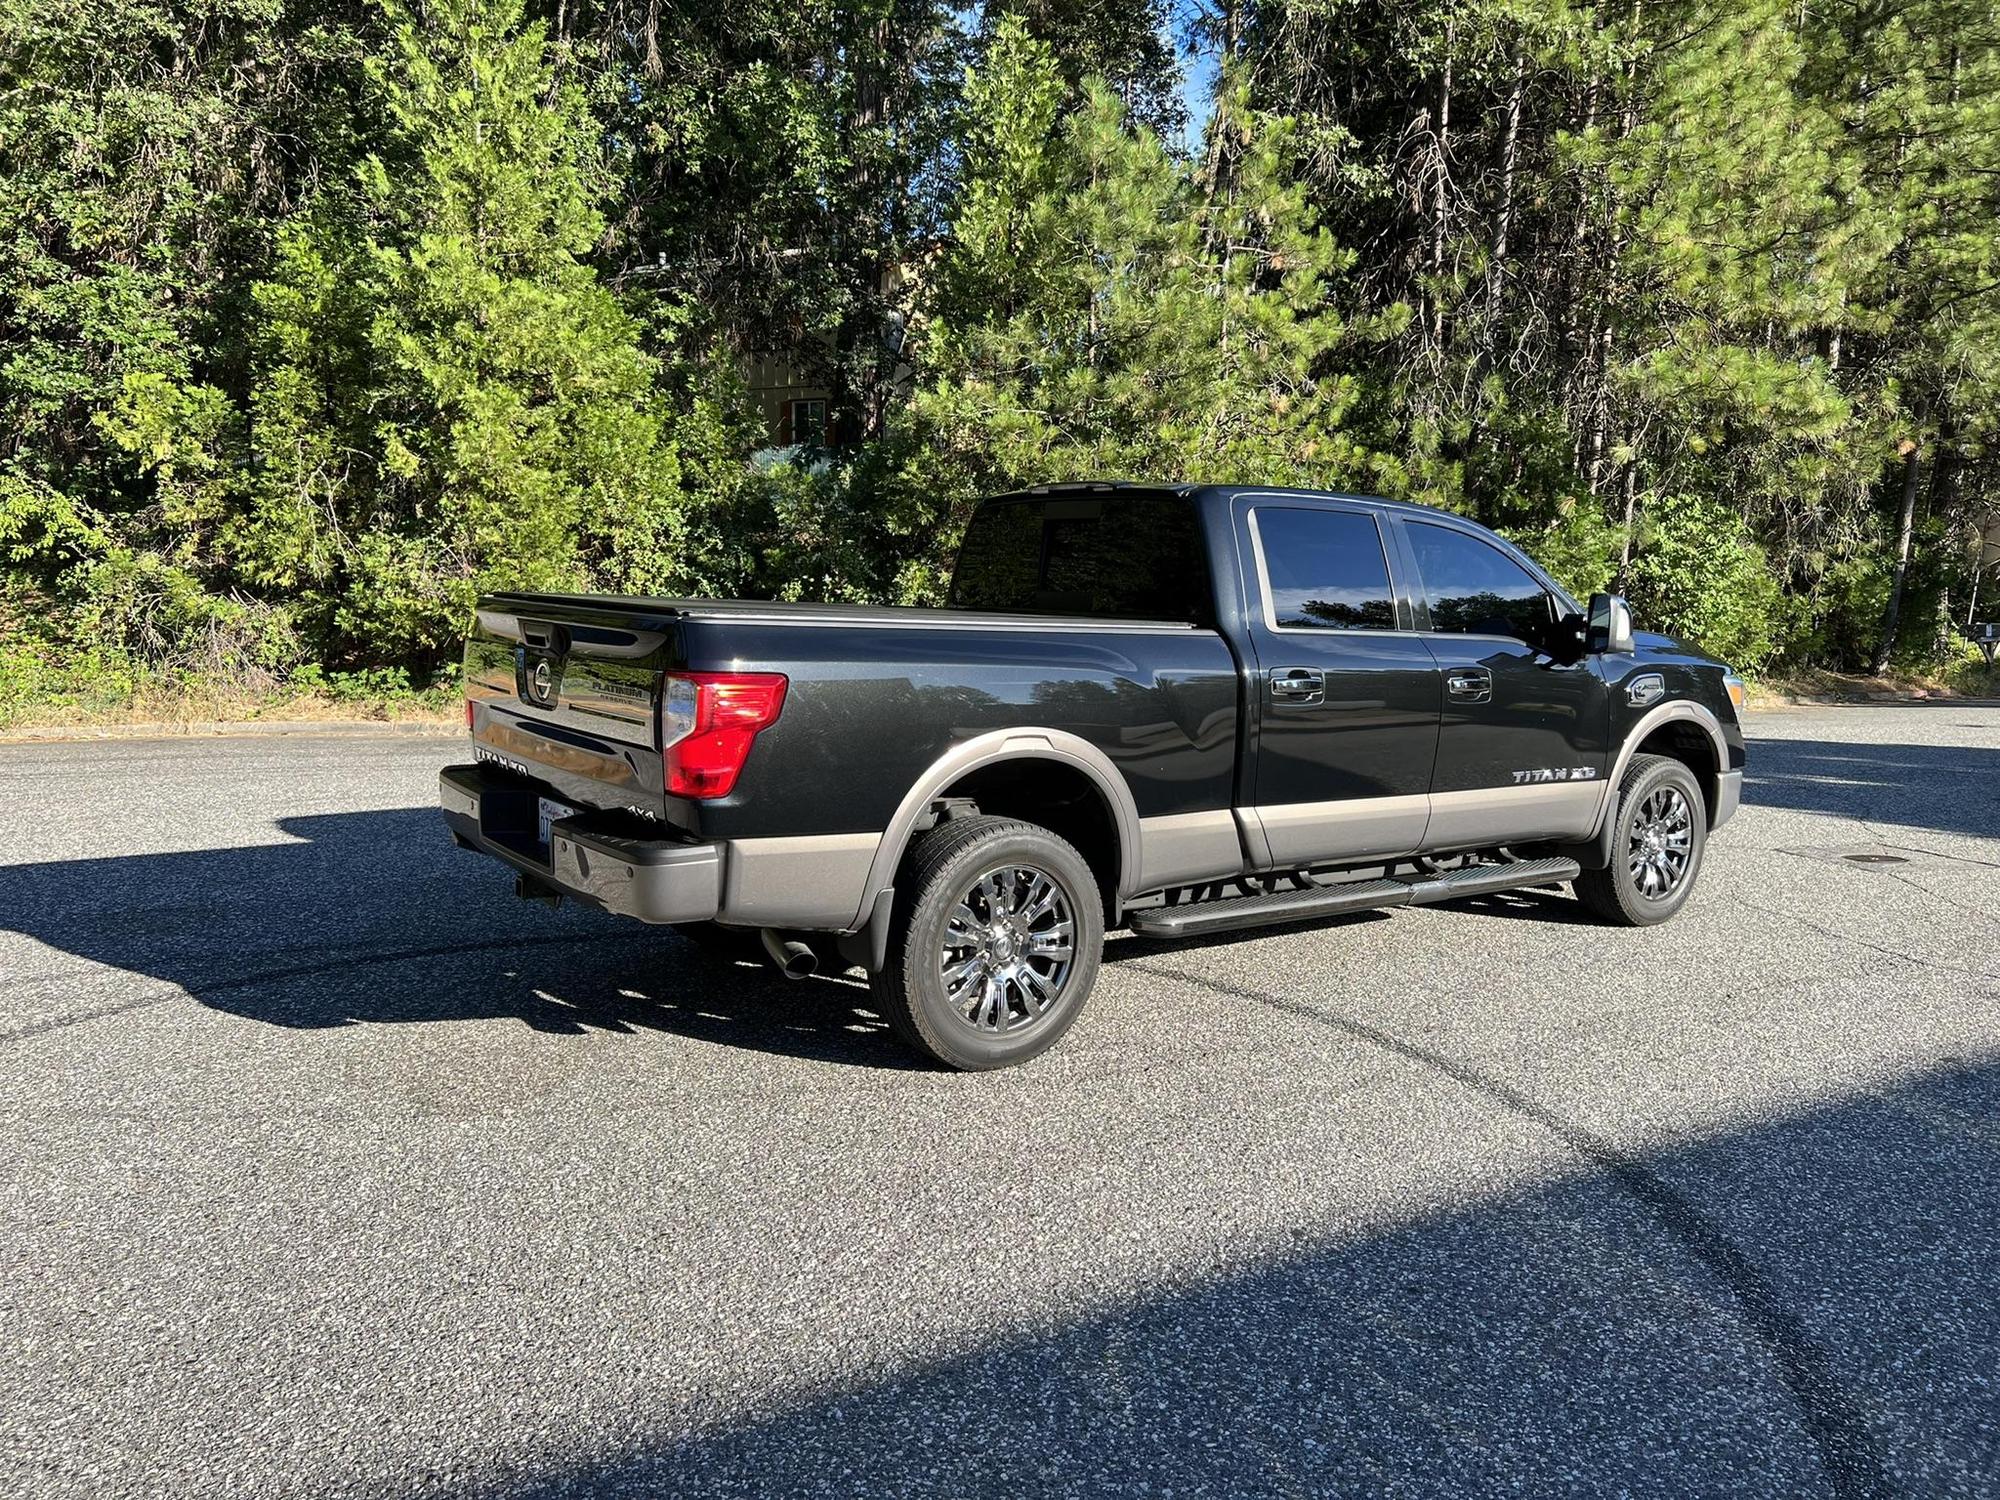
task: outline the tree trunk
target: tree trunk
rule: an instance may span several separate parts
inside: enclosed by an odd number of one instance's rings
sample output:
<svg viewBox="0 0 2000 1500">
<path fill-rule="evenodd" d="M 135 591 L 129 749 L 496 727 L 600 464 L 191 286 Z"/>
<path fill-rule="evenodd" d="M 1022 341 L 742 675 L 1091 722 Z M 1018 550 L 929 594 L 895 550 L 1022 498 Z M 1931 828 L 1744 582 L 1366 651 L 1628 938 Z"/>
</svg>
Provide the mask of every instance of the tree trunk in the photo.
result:
<svg viewBox="0 0 2000 1500">
<path fill-rule="evenodd" d="M 1623 532 L 1620 560 L 1616 576 L 1616 591 L 1622 594 L 1629 588 L 1629 579 L 1636 527 L 1637 509 L 1637 483 L 1638 465 L 1635 459 L 1626 465 L 1623 478 Z"/>
<path fill-rule="evenodd" d="M 1899 625 L 1902 600 L 1910 554 L 1921 461 L 1921 447 L 1912 441 L 1905 452 L 1897 559 L 1893 573 L 1891 589 L 1883 616 L 1880 641 L 1873 662 L 1873 671 L 1878 675 L 1886 672 L 1892 659 Z"/>
<path fill-rule="evenodd" d="M 1519 133 L 1523 102 L 1525 77 L 1525 55 L 1517 45 L 1513 59 L 1513 77 L 1506 109 L 1506 121 L 1501 146 L 1499 197 L 1496 214 L 1493 247 L 1487 274 L 1487 312 L 1489 328 L 1497 333 L 1501 310 L 1504 266 L 1509 253 Z"/>
<path fill-rule="evenodd" d="M 891 20 L 885 15 L 866 23 L 849 55 L 853 96 L 844 124 L 844 143 L 851 159 L 845 174 L 846 212 L 853 217 L 835 233 L 846 235 L 849 242 L 838 251 L 848 280 L 848 307 L 835 330 L 832 377 L 829 383 L 828 417 L 832 446 L 853 448 L 878 436 L 884 416 L 882 336 L 886 270 L 883 252 L 887 228 L 876 215 L 879 190 L 871 135 L 889 116 Z"/>
<path fill-rule="evenodd" d="M 1441 346 L 1443 338 L 1444 306 L 1442 286 L 1448 228 L 1449 150 L 1450 117 L 1455 43 L 1455 26 L 1447 24 L 1445 64 L 1440 86 L 1436 144 L 1436 158 L 1431 255 L 1432 297 L 1431 335 L 1434 346 Z"/>
</svg>

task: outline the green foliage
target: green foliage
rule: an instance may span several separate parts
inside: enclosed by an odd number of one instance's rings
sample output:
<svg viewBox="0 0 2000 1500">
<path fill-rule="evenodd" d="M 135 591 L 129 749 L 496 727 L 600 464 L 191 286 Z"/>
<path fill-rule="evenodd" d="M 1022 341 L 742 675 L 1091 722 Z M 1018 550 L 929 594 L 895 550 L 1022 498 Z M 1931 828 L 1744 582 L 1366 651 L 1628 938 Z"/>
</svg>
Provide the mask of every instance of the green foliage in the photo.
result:
<svg viewBox="0 0 2000 1500">
<path fill-rule="evenodd" d="M 1068 114 L 1052 50 L 1010 17 L 966 87 L 966 167 L 950 244 L 940 261 L 920 329 L 923 378 L 899 427 L 899 488 L 928 502 L 911 533 L 963 516 L 963 502 L 979 493 L 1036 482 L 1103 476 L 1365 485 L 1378 471 L 1373 455 L 1344 429 L 1355 385 L 1323 370 L 1348 335 L 1329 292 L 1350 261 L 1308 212 L 1290 169 L 1290 140 L 1284 123 L 1249 112 L 1241 83 L 1227 85 L 1210 128 L 1214 147 L 1204 164 L 1181 161 L 1108 90 L 1093 86 Z"/>
<path fill-rule="evenodd" d="M 1637 6 L 1538 0 L 1279 0 L 1203 13 L 1192 33 L 1220 65 L 1201 131 L 1187 137 L 1161 9 L 1047 0 L 590 8 L 531 0 L 82 0 L 70 7 L 0 0 L 0 711 L 35 700 L 90 706 L 226 679 L 251 703 L 288 691 L 375 705 L 429 692 L 479 589 L 504 586 L 935 601 L 970 500 L 1018 484 L 1089 476 L 1299 483 L 1376 491 L 1441 504 L 1507 530 L 1579 594 L 1623 587 L 1647 626 L 1685 632 L 1744 665 L 1950 665 L 1971 595 L 1972 538 L 2000 511 L 2000 20 L 1983 0 L 1914 0 L 1894 12 L 1687 0 Z M 831 442 L 777 453 L 753 382 L 825 393 Z"/>
<path fill-rule="evenodd" d="M 637 326 L 584 259 L 604 227 L 596 205 L 608 187 L 580 90 L 555 75 L 539 24 L 522 25 L 518 3 L 470 0 L 428 6 L 421 21 L 389 0 L 393 49 L 368 69 L 387 121 L 381 148 L 360 163 L 357 193 L 320 205 L 279 237 L 274 273 L 255 289 L 265 331 L 250 426 L 259 466 L 251 522 L 235 539 L 245 574 L 266 587 L 314 587 L 327 611 L 313 624 L 324 644 L 364 639 L 389 658 L 431 662 L 452 654 L 475 594 L 486 587 L 672 589 L 686 519 L 670 419 Z"/>
<path fill-rule="evenodd" d="M 1533 557 L 1578 600 L 1586 600 L 1594 593 L 1611 590 L 1616 580 L 1623 534 L 1596 506 L 1571 501 L 1546 527 L 1511 529 L 1505 534 Z"/>
<path fill-rule="evenodd" d="M 1646 535 L 1631 570 L 1627 593 L 1644 625 L 1697 643 L 1743 670 L 1754 672 L 1768 664 L 1783 648 L 1792 625 L 1791 613 L 1763 554 L 1735 513 L 1698 496 L 1662 496 L 1648 511 Z"/>
</svg>

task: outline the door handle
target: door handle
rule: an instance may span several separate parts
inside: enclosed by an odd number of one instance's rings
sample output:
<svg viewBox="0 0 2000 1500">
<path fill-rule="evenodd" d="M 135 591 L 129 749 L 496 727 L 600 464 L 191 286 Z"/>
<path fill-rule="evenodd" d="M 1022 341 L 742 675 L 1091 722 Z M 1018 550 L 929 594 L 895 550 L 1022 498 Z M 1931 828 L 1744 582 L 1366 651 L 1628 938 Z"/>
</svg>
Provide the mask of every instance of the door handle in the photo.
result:
<svg viewBox="0 0 2000 1500">
<path fill-rule="evenodd" d="M 1453 698 L 1468 702 L 1487 702 L 1491 696 L 1491 674 L 1484 669 L 1448 671 L 1445 675 L 1446 692 Z"/>
<path fill-rule="evenodd" d="M 1296 704 L 1308 704 L 1322 701 L 1324 693 L 1324 674 L 1316 669 L 1301 667 L 1273 669 L 1270 680 L 1270 690 L 1273 698 Z"/>
</svg>

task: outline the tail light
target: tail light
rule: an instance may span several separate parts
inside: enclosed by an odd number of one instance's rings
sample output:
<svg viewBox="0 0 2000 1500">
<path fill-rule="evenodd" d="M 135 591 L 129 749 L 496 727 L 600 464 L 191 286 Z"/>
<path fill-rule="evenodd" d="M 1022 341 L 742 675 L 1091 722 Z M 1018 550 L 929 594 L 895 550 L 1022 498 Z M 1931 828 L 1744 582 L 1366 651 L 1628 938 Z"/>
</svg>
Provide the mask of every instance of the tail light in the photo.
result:
<svg viewBox="0 0 2000 1500">
<path fill-rule="evenodd" d="M 666 793 L 689 798 L 720 798 L 732 791 L 757 733 L 779 718 L 788 684 L 785 675 L 762 673 L 674 673 L 667 674 L 662 714 Z"/>
<path fill-rule="evenodd" d="M 468 696 L 464 701 L 465 720 L 467 729 L 471 731 L 474 727 L 475 714 L 474 701 Z"/>
</svg>

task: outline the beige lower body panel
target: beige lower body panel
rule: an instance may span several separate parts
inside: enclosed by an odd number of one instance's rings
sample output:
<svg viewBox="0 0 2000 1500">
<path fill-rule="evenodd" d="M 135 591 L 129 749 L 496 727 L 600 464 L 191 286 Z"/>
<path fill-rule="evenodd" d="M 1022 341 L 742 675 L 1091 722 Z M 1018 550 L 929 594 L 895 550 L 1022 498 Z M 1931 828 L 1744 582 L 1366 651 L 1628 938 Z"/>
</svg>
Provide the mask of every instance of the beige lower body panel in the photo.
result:
<svg viewBox="0 0 2000 1500">
<path fill-rule="evenodd" d="M 1354 799 L 1217 810 L 1139 819 L 1139 872 L 1128 883 L 1128 894 L 1237 876 L 1249 868 L 1282 869 L 1528 840 L 1585 837 L 1596 828 L 1604 785 L 1594 781 L 1474 790 L 1423 796 Z M 841 930 L 853 925 L 883 835 L 865 833 L 738 840 L 726 844 L 720 920 L 746 926 Z M 1246 841 L 1256 858 L 1245 858 Z"/>
<path fill-rule="evenodd" d="M 1424 851 L 1445 851 L 1497 843 L 1584 838 L 1596 829 L 1602 806 L 1602 782 L 1590 781 L 1478 789 L 1434 794 L 1261 806 L 1252 810 L 1268 846 L 1269 867 L 1280 869 L 1318 863 L 1400 857 Z"/>
<path fill-rule="evenodd" d="M 1439 851 L 1497 843 L 1520 842 L 1553 838 L 1580 839 L 1595 831 L 1602 802 L 1603 784 L 1597 780 L 1476 789 L 1432 794 L 1430 823 L 1423 840 L 1425 848 Z"/>
<path fill-rule="evenodd" d="M 1253 810 L 1263 830 L 1272 868 L 1288 868 L 1323 862 L 1404 855 L 1414 852 L 1423 845 L 1431 800 L 1423 794 L 1258 806 Z"/>
<path fill-rule="evenodd" d="M 881 837 L 879 832 L 737 840 L 726 844 L 720 921 L 747 926 L 840 930 L 852 925 Z"/>
<path fill-rule="evenodd" d="M 1159 890 L 1171 886 L 1231 877 L 1243 873 L 1246 864 L 1235 811 L 1226 809 L 1140 819 L 1140 870 L 1128 884 L 1132 892 Z"/>
</svg>

